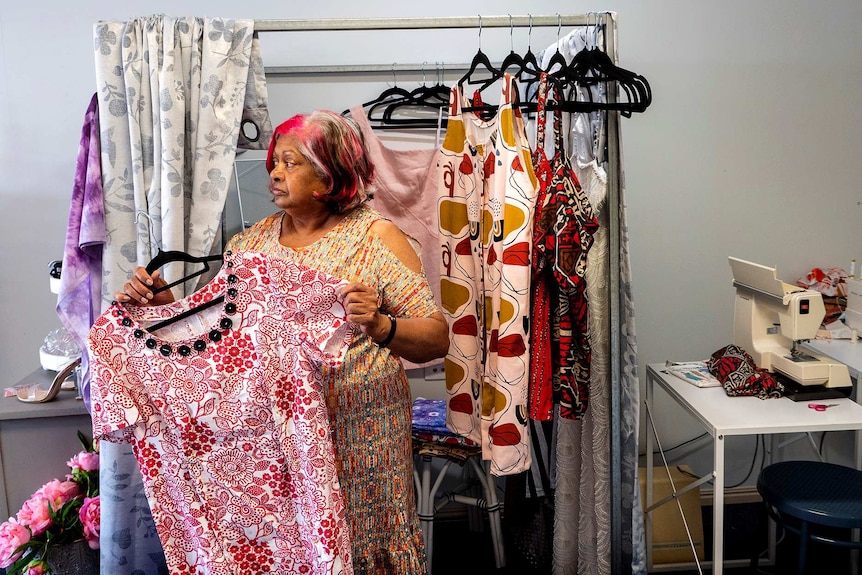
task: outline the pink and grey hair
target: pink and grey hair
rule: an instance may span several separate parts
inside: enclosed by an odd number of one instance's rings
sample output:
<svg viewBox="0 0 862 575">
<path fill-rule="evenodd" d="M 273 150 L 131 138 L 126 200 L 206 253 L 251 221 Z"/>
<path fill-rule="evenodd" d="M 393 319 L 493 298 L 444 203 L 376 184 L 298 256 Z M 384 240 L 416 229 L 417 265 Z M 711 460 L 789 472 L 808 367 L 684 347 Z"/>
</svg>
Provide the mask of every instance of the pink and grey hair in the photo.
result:
<svg viewBox="0 0 862 575">
<path fill-rule="evenodd" d="M 337 213 L 346 212 L 358 206 L 370 198 L 373 192 L 372 186 L 375 175 L 375 168 L 369 157 L 362 135 L 353 122 L 332 111 L 320 110 L 307 114 L 295 115 L 275 128 L 266 159 L 266 171 L 271 172 L 274 167 L 273 154 L 277 139 L 282 136 L 294 137 L 299 152 L 313 165 L 316 172 L 328 185 L 329 192 L 316 198 L 325 202 Z"/>
</svg>

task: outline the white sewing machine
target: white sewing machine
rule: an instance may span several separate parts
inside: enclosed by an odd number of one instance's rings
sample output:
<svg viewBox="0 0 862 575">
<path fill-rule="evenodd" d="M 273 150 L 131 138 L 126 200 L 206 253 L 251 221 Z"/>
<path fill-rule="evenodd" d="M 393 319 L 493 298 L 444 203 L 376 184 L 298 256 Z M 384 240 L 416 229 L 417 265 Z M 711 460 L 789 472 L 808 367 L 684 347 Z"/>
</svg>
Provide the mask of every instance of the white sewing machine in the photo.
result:
<svg viewBox="0 0 862 575">
<path fill-rule="evenodd" d="M 758 366 L 785 376 L 786 395 L 795 400 L 821 399 L 849 396 L 852 388 L 847 366 L 811 352 L 803 351 L 800 344 L 815 337 L 826 313 L 821 293 L 782 282 L 777 278 L 776 269 L 732 257 L 728 257 L 733 274 L 733 284 L 736 289 L 734 324 L 734 343 L 750 354 Z"/>
</svg>

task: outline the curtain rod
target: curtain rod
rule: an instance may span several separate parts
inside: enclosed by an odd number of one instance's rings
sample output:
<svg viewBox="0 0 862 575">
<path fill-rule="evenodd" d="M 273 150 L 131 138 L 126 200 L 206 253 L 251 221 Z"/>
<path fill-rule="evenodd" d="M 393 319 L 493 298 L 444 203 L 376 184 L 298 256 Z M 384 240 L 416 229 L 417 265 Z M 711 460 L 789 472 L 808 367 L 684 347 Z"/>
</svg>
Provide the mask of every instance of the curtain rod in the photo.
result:
<svg viewBox="0 0 862 575">
<path fill-rule="evenodd" d="M 417 29 L 474 28 L 520 27 L 531 26 L 537 27 L 560 26 L 582 26 L 595 23 L 598 14 L 607 14 L 602 13 L 571 15 L 535 16 L 528 15 L 508 16 L 443 17 L 397 18 L 326 19 L 254 20 L 254 29 L 261 32 L 274 31 L 324 31 L 347 30 L 394 30 Z"/>
</svg>

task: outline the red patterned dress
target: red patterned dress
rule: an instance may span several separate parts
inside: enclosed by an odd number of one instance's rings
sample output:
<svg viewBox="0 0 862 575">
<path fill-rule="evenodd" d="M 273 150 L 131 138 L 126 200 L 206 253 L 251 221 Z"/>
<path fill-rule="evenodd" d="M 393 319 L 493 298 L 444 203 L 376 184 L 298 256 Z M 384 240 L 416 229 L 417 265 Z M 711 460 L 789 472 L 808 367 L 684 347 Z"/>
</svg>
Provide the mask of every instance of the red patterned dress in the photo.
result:
<svg viewBox="0 0 862 575">
<path fill-rule="evenodd" d="M 562 113 L 558 108 L 554 113 L 554 156 L 550 162 L 550 176 L 543 171 L 543 178 L 547 178 L 547 190 L 537 211 L 533 238 L 537 265 L 536 283 L 544 282 L 550 297 L 551 306 L 550 353 L 553 393 L 553 399 L 560 403 L 560 416 L 567 419 L 580 419 L 588 408 L 591 356 L 585 274 L 588 253 L 599 225 L 589 201 L 583 191 L 566 153 L 562 127 Z M 547 394 L 535 394 L 533 399 L 541 400 L 530 405 L 536 419 L 549 419 L 550 399 Z M 538 146 L 544 141 L 544 115 L 539 120 L 542 133 Z M 548 74 L 543 74 L 539 83 L 548 83 Z M 554 86 L 555 99 L 559 100 L 559 88 Z M 550 86 L 540 86 L 541 91 L 549 90 Z M 537 322 L 548 321 L 537 317 Z"/>
<path fill-rule="evenodd" d="M 352 574 L 350 541 L 320 374 L 321 366 L 339 366 L 354 333 L 335 294 L 341 280 L 304 266 L 258 253 L 228 251 L 221 272 L 207 285 L 182 301 L 154 307 L 112 305 L 97 319 L 89 334 L 88 347 L 91 359 L 94 437 L 132 443 L 171 574 L 224 575 L 275 573 Z M 224 301 L 183 318 L 183 312 L 221 297 Z M 147 329 L 154 322 L 169 319 L 179 320 L 151 334 Z"/>
</svg>

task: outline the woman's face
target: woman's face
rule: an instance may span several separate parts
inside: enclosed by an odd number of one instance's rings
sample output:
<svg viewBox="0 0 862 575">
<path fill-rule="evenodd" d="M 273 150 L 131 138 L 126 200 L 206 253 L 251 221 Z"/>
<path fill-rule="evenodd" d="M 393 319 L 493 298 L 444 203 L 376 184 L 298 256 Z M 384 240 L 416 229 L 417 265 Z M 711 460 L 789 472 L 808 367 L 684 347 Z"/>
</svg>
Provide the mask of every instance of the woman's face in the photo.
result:
<svg viewBox="0 0 862 575">
<path fill-rule="evenodd" d="M 273 154 L 273 162 L 274 166 L 270 174 L 270 190 L 273 195 L 273 200 L 276 206 L 284 210 L 314 208 L 315 211 L 326 206 L 325 204 L 315 199 L 314 194 L 323 195 L 329 191 L 326 182 L 318 176 L 312 163 L 299 152 L 296 139 L 290 136 L 282 136 L 277 139 Z"/>
</svg>

